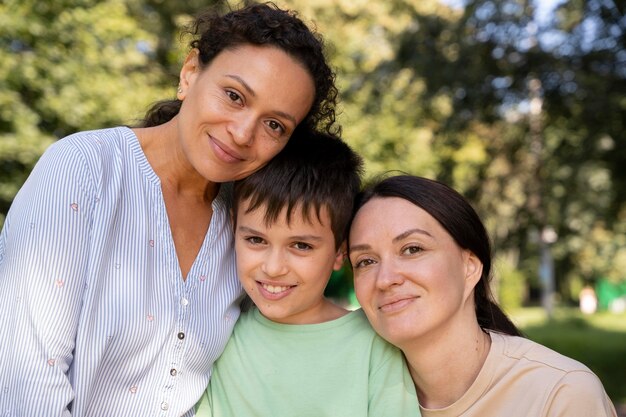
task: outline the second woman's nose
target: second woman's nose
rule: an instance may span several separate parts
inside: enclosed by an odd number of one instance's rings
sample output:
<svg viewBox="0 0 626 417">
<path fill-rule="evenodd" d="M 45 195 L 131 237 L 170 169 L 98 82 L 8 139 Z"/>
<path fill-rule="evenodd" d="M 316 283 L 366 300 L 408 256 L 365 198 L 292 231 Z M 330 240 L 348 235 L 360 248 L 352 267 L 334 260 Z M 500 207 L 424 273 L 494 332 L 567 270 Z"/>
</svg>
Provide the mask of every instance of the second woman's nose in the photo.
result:
<svg viewBox="0 0 626 417">
<path fill-rule="evenodd" d="M 376 278 L 376 284 L 378 288 L 384 290 L 390 287 L 396 285 L 400 285 L 404 281 L 404 277 L 392 261 L 381 261 L 378 268 Z"/>
</svg>

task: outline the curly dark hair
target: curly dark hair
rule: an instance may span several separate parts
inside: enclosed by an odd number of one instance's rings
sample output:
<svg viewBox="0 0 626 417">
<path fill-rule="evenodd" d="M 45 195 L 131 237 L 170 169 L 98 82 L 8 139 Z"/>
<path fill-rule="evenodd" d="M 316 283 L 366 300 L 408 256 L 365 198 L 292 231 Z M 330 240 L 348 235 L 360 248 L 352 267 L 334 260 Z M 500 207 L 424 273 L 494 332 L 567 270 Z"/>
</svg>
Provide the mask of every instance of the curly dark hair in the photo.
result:
<svg viewBox="0 0 626 417">
<path fill-rule="evenodd" d="M 335 109 L 338 98 L 338 92 L 335 83 L 335 74 L 327 62 L 324 52 L 324 43 L 321 35 L 313 31 L 298 17 L 297 12 L 281 9 L 273 3 L 255 3 L 236 10 L 232 10 L 225 14 L 220 14 L 216 9 L 210 9 L 198 15 L 194 23 L 187 28 L 186 32 L 195 38 L 190 42 L 190 48 L 198 48 L 201 65 L 205 67 L 223 50 L 234 48 L 239 45 L 245 44 L 274 46 L 282 50 L 294 58 L 306 68 L 312 77 L 315 85 L 315 97 L 311 108 L 302 123 L 311 128 L 316 128 L 331 134 L 339 135 L 341 130 L 335 123 Z M 181 100 L 166 100 L 157 103 L 148 111 L 141 126 L 147 127 L 159 125 L 168 121 L 178 114 L 181 104 Z"/>
</svg>

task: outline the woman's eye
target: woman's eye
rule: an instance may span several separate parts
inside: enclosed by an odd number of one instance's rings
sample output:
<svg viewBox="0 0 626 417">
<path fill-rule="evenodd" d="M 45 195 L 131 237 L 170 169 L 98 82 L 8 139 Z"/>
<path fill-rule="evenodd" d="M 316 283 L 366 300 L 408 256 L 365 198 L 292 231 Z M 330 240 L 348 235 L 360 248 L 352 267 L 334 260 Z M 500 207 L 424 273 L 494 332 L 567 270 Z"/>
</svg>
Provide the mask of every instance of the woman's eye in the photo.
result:
<svg viewBox="0 0 626 417">
<path fill-rule="evenodd" d="M 403 249 L 403 253 L 411 255 L 411 254 L 415 254 L 420 252 L 424 250 L 419 246 L 415 245 L 411 245 L 411 246 L 406 247 Z"/>
<path fill-rule="evenodd" d="M 240 95 L 237 93 L 233 91 L 229 90 L 227 90 L 226 93 L 232 102 L 237 102 L 242 100 Z"/>
<path fill-rule="evenodd" d="M 357 269 L 359 268 L 363 268 L 373 264 L 374 262 L 373 260 L 369 258 L 364 258 L 366 259 L 360 259 L 353 263 L 353 268 Z"/>
<path fill-rule="evenodd" d="M 285 128 L 278 122 L 274 120 L 271 120 L 267 122 L 267 126 L 273 131 L 279 133 L 277 134 L 282 134 L 285 132 Z"/>
</svg>

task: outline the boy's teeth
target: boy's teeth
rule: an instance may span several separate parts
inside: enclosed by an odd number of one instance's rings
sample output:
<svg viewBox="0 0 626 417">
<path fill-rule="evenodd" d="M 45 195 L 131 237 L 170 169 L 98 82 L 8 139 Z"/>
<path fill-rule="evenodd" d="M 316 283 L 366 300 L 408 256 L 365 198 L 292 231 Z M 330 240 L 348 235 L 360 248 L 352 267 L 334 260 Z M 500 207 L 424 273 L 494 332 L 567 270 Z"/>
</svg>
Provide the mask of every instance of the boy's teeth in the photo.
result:
<svg viewBox="0 0 626 417">
<path fill-rule="evenodd" d="M 277 286 L 262 284 L 263 288 L 269 292 L 272 293 L 279 293 L 285 291 L 291 287 L 287 286 Z"/>
</svg>

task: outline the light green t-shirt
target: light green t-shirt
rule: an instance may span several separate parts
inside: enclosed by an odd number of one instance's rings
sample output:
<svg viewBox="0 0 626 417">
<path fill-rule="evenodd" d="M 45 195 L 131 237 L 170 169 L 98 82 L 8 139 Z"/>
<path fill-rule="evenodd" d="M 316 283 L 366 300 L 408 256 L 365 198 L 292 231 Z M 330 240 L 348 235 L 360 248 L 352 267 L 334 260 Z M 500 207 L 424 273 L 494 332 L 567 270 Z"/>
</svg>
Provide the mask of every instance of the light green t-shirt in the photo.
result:
<svg viewBox="0 0 626 417">
<path fill-rule="evenodd" d="M 224 352 L 215 364 L 210 384 L 197 406 L 196 417 L 349 417 L 353 416 L 418 417 L 420 413 L 414 386 L 400 351 L 380 338 L 371 328 L 363 312 L 359 309 L 331 322 L 306 325 L 288 325 L 271 322 L 255 308 L 240 316 Z"/>
</svg>

